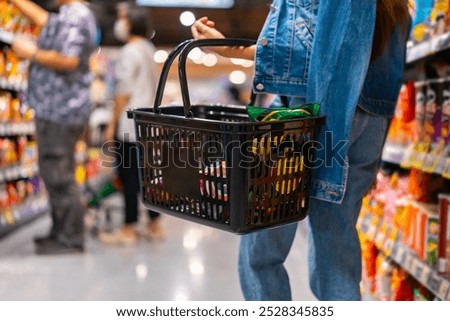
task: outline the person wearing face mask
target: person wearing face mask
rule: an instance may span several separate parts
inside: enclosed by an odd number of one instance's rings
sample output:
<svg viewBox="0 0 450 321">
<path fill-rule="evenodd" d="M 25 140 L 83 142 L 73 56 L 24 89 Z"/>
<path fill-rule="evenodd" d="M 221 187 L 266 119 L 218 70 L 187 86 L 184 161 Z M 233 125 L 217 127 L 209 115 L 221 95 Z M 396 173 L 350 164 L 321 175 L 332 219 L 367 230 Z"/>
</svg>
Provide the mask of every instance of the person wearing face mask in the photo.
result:
<svg viewBox="0 0 450 321">
<path fill-rule="evenodd" d="M 127 118 L 126 109 L 149 106 L 153 104 L 158 79 L 156 67 L 153 58 L 155 50 L 154 46 L 147 38 L 149 29 L 148 24 L 148 12 L 144 9 L 122 3 L 118 6 L 118 19 L 114 26 L 114 34 L 117 39 L 126 43 L 121 49 L 115 68 L 116 84 L 115 106 L 112 119 L 105 132 L 105 139 L 107 144 L 114 140 L 116 144 L 116 149 L 120 156 L 120 162 L 117 167 L 123 186 L 122 190 L 125 202 L 124 224 L 122 228 L 112 233 L 101 233 L 98 238 L 105 243 L 112 244 L 135 244 L 138 238 L 135 226 L 138 220 L 138 202 L 139 186 L 138 163 L 136 151 L 136 139 L 133 120 Z M 159 213 L 148 210 L 149 221 L 145 235 L 158 239 L 163 238 L 163 231 L 161 226 Z"/>
<path fill-rule="evenodd" d="M 59 254 L 84 252 L 84 208 L 81 201 L 79 188 L 74 179 L 75 164 L 74 155 L 75 144 L 84 131 L 91 111 L 89 91 L 91 80 L 88 61 L 97 44 L 98 29 L 94 15 L 83 1 L 75 0 L 56 0 L 56 4 L 59 8 L 59 13 L 50 13 L 30 0 L 10 0 L 19 10 L 35 24 L 42 29 L 36 43 L 28 39 L 18 37 L 12 44 L 12 48 L 19 58 L 31 60 L 27 93 L 27 101 L 35 110 L 35 123 L 39 158 L 38 162 L 40 175 L 44 182 L 48 193 L 53 225 L 49 234 L 35 239 L 36 254 Z"/>
</svg>

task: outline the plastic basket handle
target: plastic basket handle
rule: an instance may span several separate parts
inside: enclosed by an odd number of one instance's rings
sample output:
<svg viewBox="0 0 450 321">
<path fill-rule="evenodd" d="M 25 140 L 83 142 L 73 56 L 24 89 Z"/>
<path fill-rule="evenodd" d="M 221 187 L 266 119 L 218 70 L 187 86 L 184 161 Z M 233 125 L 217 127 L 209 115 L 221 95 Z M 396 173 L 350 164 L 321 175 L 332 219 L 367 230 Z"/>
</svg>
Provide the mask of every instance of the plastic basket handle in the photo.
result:
<svg viewBox="0 0 450 321">
<path fill-rule="evenodd" d="M 215 39 L 187 40 L 180 44 L 170 53 L 163 66 L 159 81 L 155 98 L 154 109 L 154 113 L 159 113 L 159 107 L 161 104 L 165 86 L 171 65 L 177 56 L 179 56 L 179 61 L 178 72 L 185 115 L 187 118 L 191 117 L 191 106 L 186 73 L 186 63 L 188 55 L 192 49 L 197 47 L 226 46 L 250 46 L 256 43 L 255 40 L 231 38 L 224 38 L 222 39 Z"/>
</svg>

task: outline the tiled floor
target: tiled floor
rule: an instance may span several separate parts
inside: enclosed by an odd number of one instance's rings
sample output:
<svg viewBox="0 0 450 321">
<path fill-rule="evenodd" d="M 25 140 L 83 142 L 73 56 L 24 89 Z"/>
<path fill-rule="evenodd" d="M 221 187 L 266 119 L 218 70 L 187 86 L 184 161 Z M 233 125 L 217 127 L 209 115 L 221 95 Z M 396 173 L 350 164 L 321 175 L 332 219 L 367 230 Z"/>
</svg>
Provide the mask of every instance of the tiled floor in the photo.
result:
<svg viewBox="0 0 450 321">
<path fill-rule="evenodd" d="M 167 236 L 163 241 L 154 241 L 143 240 L 135 246 L 121 247 L 104 245 L 88 233 L 87 250 L 85 254 L 60 256 L 36 256 L 33 251 L 32 237 L 47 231 L 50 222 L 47 217 L 35 221 L 0 240 L 0 300 L 176 300 L 242 300 L 237 273 L 237 255 L 239 236 L 205 227 L 164 215 L 163 222 Z M 307 275 L 305 259 L 306 251 L 304 224 L 300 224 L 294 245 L 286 265 L 290 275 L 294 300 L 315 300 L 307 285 Z M 114 214 L 115 221 L 120 219 L 120 215 Z"/>
</svg>

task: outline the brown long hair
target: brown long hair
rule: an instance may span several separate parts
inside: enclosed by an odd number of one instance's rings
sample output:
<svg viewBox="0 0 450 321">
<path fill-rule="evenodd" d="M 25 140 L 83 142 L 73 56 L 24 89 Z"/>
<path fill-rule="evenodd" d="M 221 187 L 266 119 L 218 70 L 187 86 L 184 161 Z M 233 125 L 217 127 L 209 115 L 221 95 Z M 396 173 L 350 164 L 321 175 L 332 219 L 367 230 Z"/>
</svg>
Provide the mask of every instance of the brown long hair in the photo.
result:
<svg viewBox="0 0 450 321">
<path fill-rule="evenodd" d="M 371 59 L 374 60 L 381 55 L 392 34 L 393 30 L 396 25 L 406 25 L 409 16 L 407 0 L 377 0 L 375 32 Z"/>
</svg>

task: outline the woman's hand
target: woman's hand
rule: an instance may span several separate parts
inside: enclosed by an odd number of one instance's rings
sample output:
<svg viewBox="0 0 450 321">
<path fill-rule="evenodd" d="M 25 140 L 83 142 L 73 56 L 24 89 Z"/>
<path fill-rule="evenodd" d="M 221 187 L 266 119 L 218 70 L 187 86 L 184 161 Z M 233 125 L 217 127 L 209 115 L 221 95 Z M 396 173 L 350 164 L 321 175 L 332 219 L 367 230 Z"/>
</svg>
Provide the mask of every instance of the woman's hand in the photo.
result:
<svg viewBox="0 0 450 321">
<path fill-rule="evenodd" d="M 208 17 L 203 17 L 199 19 L 192 25 L 191 30 L 193 38 L 197 40 L 202 39 L 220 39 L 225 37 L 221 32 L 216 29 L 214 21 L 209 20 Z M 233 58 L 241 58 L 243 59 L 254 60 L 255 46 L 245 47 L 228 47 L 210 47 L 207 49 L 213 52 L 224 57 Z"/>
<path fill-rule="evenodd" d="M 214 21 L 209 20 L 208 17 L 202 17 L 193 24 L 191 28 L 191 31 L 194 39 L 198 40 L 199 39 L 208 39 L 225 38 L 223 34 L 216 29 L 215 30 L 215 25 Z"/>
</svg>

